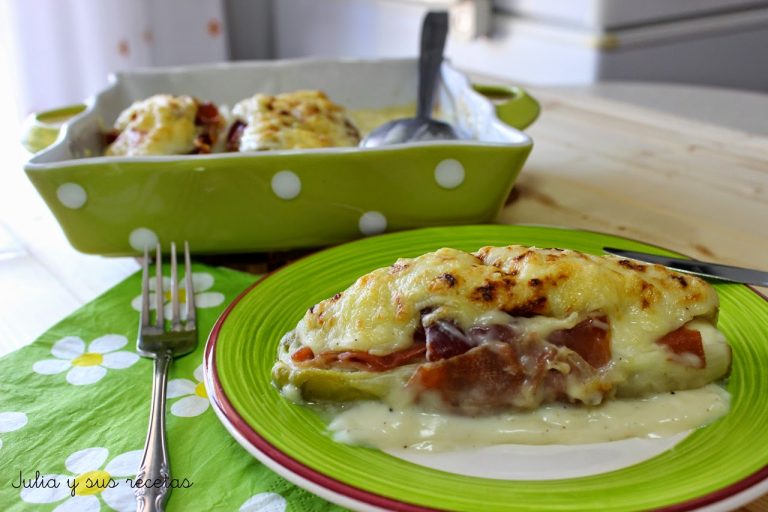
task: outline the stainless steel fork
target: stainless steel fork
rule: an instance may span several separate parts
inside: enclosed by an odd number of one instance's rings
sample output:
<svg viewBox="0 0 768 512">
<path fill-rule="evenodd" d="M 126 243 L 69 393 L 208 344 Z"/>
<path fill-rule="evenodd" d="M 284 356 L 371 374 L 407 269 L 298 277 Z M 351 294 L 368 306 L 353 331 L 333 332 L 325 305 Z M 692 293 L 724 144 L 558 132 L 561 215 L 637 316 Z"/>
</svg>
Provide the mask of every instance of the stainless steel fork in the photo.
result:
<svg viewBox="0 0 768 512">
<path fill-rule="evenodd" d="M 186 241 L 184 245 L 186 306 L 186 320 L 181 319 L 175 242 L 171 244 L 171 308 L 170 329 L 166 330 L 163 306 L 165 302 L 162 267 L 161 248 L 158 243 L 156 250 L 156 320 L 152 324 L 150 316 L 149 257 L 147 249 L 144 254 L 142 283 L 142 307 L 137 349 L 140 355 L 154 359 L 154 373 L 149 424 L 142 461 L 138 470 L 135 491 L 138 512 L 162 512 L 170 492 L 171 480 L 165 430 L 165 419 L 167 372 L 172 359 L 192 352 L 197 345 L 196 315 L 189 248 Z"/>
</svg>

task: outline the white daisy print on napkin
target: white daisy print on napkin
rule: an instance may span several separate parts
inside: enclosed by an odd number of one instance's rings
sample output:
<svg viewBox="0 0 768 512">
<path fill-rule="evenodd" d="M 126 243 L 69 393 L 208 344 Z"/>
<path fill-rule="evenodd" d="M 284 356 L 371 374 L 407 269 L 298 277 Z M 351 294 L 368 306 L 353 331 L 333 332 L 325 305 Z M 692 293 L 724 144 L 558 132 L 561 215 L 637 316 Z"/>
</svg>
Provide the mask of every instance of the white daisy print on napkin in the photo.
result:
<svg viewBox="0 0 768 512">
<path fill-rule="evenodd" d="M 266 492 L 253 495 L 239 508 L 239 512 L 284 512 L 286 508 L 286 500 L 279 494 Z"/>
<path fill-rule="evenodd" d="M 196 308 L 209 308 L 218 306 L 224 301 L 225 297 L 223 294 L 215 291 L 210 291 L 214 284 L 214 279 L 212 275 L 208 273 L 192 273 L 193 288 L 195 292 L 194 297 Z M 170 293 L 171 281 L 170 277 L 163 277 L 163 291 L 164 313 L 166 319 L 171 318 L 171 297 Z M 149 281 L 150 294 L 149 296 L 150 304 L 150 309 L 156 309 L 156 279 L 152 278 Z M 182 277 L 179 282 L 179 300 L 182 305 L 186 303 L 186 287 L 185 279 Z M 138 295 L 131 302 L 132 307 L 137 311 L 141 311 L 142 301 L 142 296 Z M 182 320 L 186 319 L 186 310 L 183 306 L 179 309 Z"/>
<path fill-rule="evenodd" d="M 2 412 L 0 415 L 0 433 L 6 433 L 18 430 L 27 424 L 28 420 L 26 414 L 19 412 Z M 2 439 L 0 439 L 0 449 L 3 445 Z"/>
<path fill-rule="evenodd" d="M 47 359 L 35 362 L 32 369 L 37 373 L 44 375 L 52 375 L 67 371 L 66 380 L 72 385 L 86 385 L 95 383 L 104 377 L 109 369 L 115 370 L 128 368 L 139 360 L 139 356 L 133 352 L 119 350 L 129 342 L 125 336 L 114 334 L 108 334 L 91 341 L 86 350 L 86 344 L 81 338 L 74 336 L 68 336 L 56 342 L 50 350 L 55 359 Z"/>
<path fill-rule="evenodd" d="M 209 405 L 208 396 L 203 382 L 203 366 L 202 364 L 193 371 L 194 381 L 187 379 L 173 379 L 168 382 L 167 393 L 167 398 L 173 398 L 184 397 L 171 405 L 171 413 L 176 416 L 183 417 L 191 417 L 200 415 L 208 409 Z"/>
<path fill-rule="evenodd" d="M 65 466 L 69 474 L 48 474 L 41 477 L 43 481 L 54 481 L 59 484 L 56 488 L 52 486 L 44 488 L 25 488 L 21 490 L 21 498 L 24 502 L 32 504 L 52 504 L 62 501 L 52 512 L 95 512 L 101 510 L 102 500 L 110 509 L 127 512 L 136 510 L 134 490 L 126 478 L 134 479 L 142 456 L 142 450 L 129 451 L 118 455 L 105 465 L 109 452 L 106 448 L 94 447 L 75 452 L 66 459 Z"/>
</svg>

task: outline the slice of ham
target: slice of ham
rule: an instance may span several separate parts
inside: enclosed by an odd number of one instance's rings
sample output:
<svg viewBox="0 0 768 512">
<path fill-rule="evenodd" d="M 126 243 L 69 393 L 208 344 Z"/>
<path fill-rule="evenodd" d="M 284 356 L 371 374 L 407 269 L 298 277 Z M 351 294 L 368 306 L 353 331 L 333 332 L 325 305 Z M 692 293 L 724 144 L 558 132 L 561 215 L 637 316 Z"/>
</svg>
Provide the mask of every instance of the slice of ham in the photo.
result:
<svg viewBox="0 0 768 512">
<path fill-rule="evenodd" d="M 226 150 L 229 152 L 235 152 L 239 151 L 240 141 L 247 125 L 243 121 L 238 120 L 233 123 L 228 132 L 226 140 Z"/>
<path fill-rule="evenodd" d="M 421 365 L 409 381 L 408 386 L 420 395 L 429 391 L 435 392 L 452 408 L 467 406 L 476 407 L 480 401 L 485 406 L 500 406 L 505 400 L 504 395 L 516 392 L 524 382 L 525 378 L 519 355 L 512 345 L 500 344 L 492 349 L 489 345 L 478 346 L 459 356 Z"/>
<path fill-rule="evenodd" d="M 195 121 L 195 125 L 218 125 L 220 121 L 219 110 L 213 103 L 207 102 L 199 103 Z"/>
<path fill-rule="evenodd" d="M 218 108 L 212 103 L 208 102 L 198 103 L 195 124 L 201 127 L 202 132 L 198 134 L 194 141 L 195 148 L 191 154 L 208 154 L 212 152 L 213 147 L 217 141 L 222 120 Z"/>
<path fill-rule="evenodd" d="M 427 361 L 434 361 L 451 358 L 464 353 L 471 349 L 475 344 L 468 337 L 464 331 L 453 322 L 445 321 L 439 321 L 430 325 L 425 328 L 426 338 L 426 357 Z"/>
<path fill-rule="evenodd" d="M 295 362 L 323 368 L 334 367 L 363 369 L 369 371 L 386 371 L 401 365 L 422 361 L 434 362 L 457 357 L 478 346 L 493 342 L 499 342 L 511 345 L 517 345 L 521 342 L 522 336 L 515 326 L 498 324 L 474 326 L 466 332 L 451 321 L 439 320 L 424 327 L 420 326 L 414 334 L 414 343 L 411 347 L 383 356 L 375 356 L 363 351 L 330 351 L 316 355 L 307 347 L 298 350 L 292 357 Z M 605 365 L 610 359 L 610 337 L 607 317 L 601 316 L 586 319 L 571 329 L 556 331 L 550 335 L 549 343 L 559 346 L 565 346 L 580 355 L 587 363 L 596 368 Z"/>
<path fill-rule="evenodd" d="M 423 361 L 426 350 L 426 345 L 417 343 L 405 349 L 381 356 L 373 355 L 363 351 L 332 351 L 324 352 L 316 356 L 309 347 L 303 347 L 294 352 L 291 357 L 293 361 L 300 365 L 305 365 L 317 368 L 327 368 L 331 367 L 344 368 L 354 368 L 366 371 L 380 372 L 389 370 L 415 362 Z"/>
<path fill-rule="evenodd" d="M 492 342 L 473 348 L 461 355 L 435 362 L 428 362 L 418 367 L 407 384 L 420 402 L 468 415 L 484 414 L 509 408 L 532 409 L 543 403 L 559 400 L 573 401 L 567 392 L 569 382 L 576 382 L 583 387 L 591 390 L 593 401 L 598 402 L 612 389 L 610 383 L 602 381 L 602 375 L 573 351 L 528 337 L 515 344 Z"/>
<path fill-rule="evenodd" d="M 211 153 L 213 145 L 213 141 L 209 133 L 205 132 L 196 137 L 194 141 L 195 150 L 192 151 L 192 154 L 207 154 Z"/>
<path fill-rule="evenodd" d="M 473 326 L 465 331 L 450 320 L 439 320 L 428 325 L 420 325 L 414 334 L 414 344 L 407 348 L 384 356 L 375 356 L 363 351 L 332 351 L 316 355 L 307 346 L 298 350 L 291 356 L 296 365 L 323 368 L 356 369 L 375 372 L 388 371 L 403 365 L 419 363 L 407 384 L 416 401 L 462 414 L 475 415 L 510 409 L 531 409 L 552 401 L 581 401 L 595 406 L 612 393 L 613 385 L 605 370 L 612 359 L 610 323 L 605 315 L 594 314 L 570 328 L 553 331 L 544 339 L 535 334 L 524 335 L 516 323 Z M 671 352 L 670 360 L 703 369 L 706 365 L 701 332 L 682 327 L 656 340 Z"/>
<path fill-rule="evenodd" d="M 439 320 L 426 327 L 427 361 L 432 362 L 457 356 L 465 353 L 472 348 L 490 342 L 514 343 L 520 340 L 520 332 L 512 325 L 493 324 L 472 326 L 466 333 L 453 322 L 443 320 Z"/>
<path fill-rule="evenodd" d="M 596 368 L 601 367 L 611 361 L 610 332 L 610 327 L 607 316 L 587 318 L 572 328 L 554 331 L 547 337 L 548 341 L 558 346 L 564 346 L 578 353 L 587 363 Z"/>
<path fill-rule="evenodd" d="M 299 349 L 292 354 L 291 358 L 294 362 L 299 363 L 311 360 L 314 358 L 314 354 L 311 348 L 306 346 Z"/>
<path fill-rule="evenodd" d="M 666 346 L 669 350 L 677 356 L 682 356 L 670 358 L 670 360 L 691 366 L 697 368 L 706 368 L 706 356 L 703 347 L 702 337 L 699 331 L 687 328 L 684 326 L 667 334 L 656 341 L 656 343 Z M 696 359 L 684 357 L 689 354 L 696 356 Z"/>
<path fill-rule="evenodd" d="M 120 134 L 120 133 L 117 129 L 113 129 L 108 131 L 104 134 L 105 145 L 110 145 L 116 141 Z"/>
</svg>

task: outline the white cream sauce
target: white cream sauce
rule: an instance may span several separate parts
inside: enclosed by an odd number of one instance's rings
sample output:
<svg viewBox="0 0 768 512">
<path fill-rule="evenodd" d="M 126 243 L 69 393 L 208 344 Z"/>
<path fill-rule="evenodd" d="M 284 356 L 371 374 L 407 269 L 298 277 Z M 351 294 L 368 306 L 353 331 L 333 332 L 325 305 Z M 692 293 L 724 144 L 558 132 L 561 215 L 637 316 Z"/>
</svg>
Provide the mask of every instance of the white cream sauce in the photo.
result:
<svg viewBox="0 0 768 512">
<path fill-rule="evenodd" d="M 337 442 L 375 447 L 383 450 L 408 449 L 435 452 L 503 444 L 526 444 L 530 445 L 559 444 L 567 445 L 606 442 L 636 437 L 643 438 L 668 437 L 712 422 L 729 411 L 730 394 L 715 383 L 697 389 L 658 394 L 643 398 L 609 400 L 597 407 L 557 403 L 543 406 L 535 411 L 474 418 L 422 411 L 412 407 L 393 408 L 381 402 L 361 402 L 347 407 L 336 413 L 328 427 Z"/>
</svg>

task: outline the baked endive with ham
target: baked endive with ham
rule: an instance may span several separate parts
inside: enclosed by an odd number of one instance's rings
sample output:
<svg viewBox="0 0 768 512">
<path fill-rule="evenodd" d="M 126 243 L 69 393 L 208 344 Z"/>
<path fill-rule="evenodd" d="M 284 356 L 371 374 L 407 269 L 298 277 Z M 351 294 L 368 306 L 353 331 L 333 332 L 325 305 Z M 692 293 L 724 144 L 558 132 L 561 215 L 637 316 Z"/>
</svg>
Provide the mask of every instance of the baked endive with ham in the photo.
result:
<svg viewBox="0 0 768 512">
<path fill-rule="evenodd" d="M 599 257 L 568 250 L 508 246 L 483 248 L 472 254 L 446 248 L 411 259 L 403 259 L 361 277 L 348 289 L 310 308 L 294 330 L 284 336 L 273 372 L 274 382 L 284 393 L 306 401 L 338 401 L 369 398 L 408 401 L 465 414 L 485 414 L 503 410 L 532 409 L 546 402 L 561 401 L 596 405 L 615 396 L 634 396 L 699 387 L 724 377 L 730 369 L 731 349 L 716 325 L 719 301 L 714 289 L 705 281 L 660 267 L 611 256 Z"/>
<path fill-rule="evenodd" d="M 140 101 L 135 102 L 121 113 L 115 123 L 114 129 L 106 134 L 107 148 L 105 154 L 109 156 L 130 156 L 204 154 L 211 153 L 223 134 L 226 122 L 218 107 L 210 102 L 204 102 L 192 96 L 159 94 Z"/>
<path fill-rule="evenodd" d="M 232 112 L 235 120 L 228 132 L 226 145 L 228 151 L 255 151 L 357 146 L 360 141 L 360 135 L 358 130 L 347 116 L 346 110 L 342 106 L 335 103 L 323 92 L 318 90 L 300 90 L 276 95 L 258 94 L 243 100 L 235 105 Z"/>
</svg>

